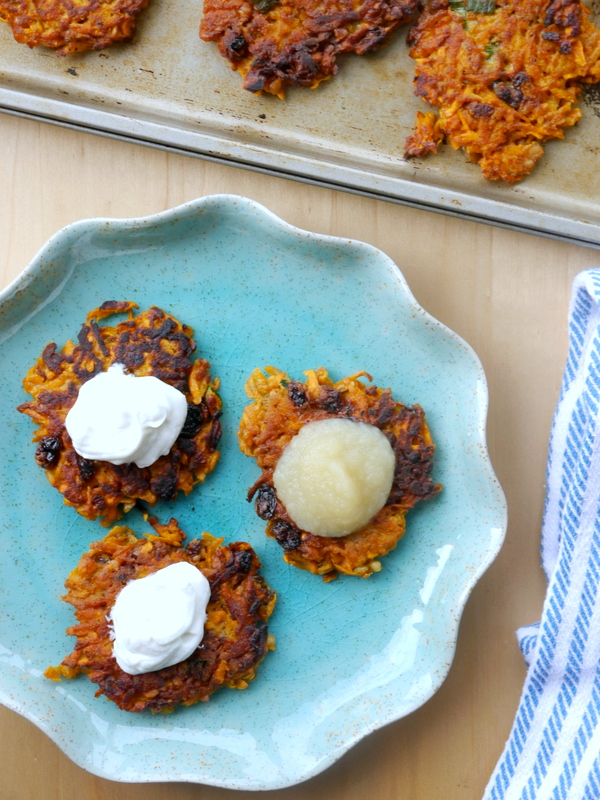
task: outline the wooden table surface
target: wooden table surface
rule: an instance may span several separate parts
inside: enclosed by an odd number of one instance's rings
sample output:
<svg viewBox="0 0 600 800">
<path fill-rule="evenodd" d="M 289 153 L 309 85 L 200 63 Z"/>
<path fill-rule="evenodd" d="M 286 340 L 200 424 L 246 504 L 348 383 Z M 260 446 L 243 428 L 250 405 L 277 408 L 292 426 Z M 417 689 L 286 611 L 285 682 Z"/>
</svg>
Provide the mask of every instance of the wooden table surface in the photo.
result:
<svg viewBox="0 0 600 800">
<path fill-rule="evenodd" d="M 539 534 L 543 503 L 545 461 L 549 430 L 560 383 L 567 345 L 566 320 L 572 279 L 581 270 L 598 265 L 600 254 L 593 250 L 232 168 L 0 114 L 0 199 L 0 287 L 12 280 L 57 229 L 78 219 L 97 216 L 128 217 L 149 215 L 206 194 L 228 192 L 253 198 L 290 223 L 312 231 L 363 240 L 385 251 L 400 267 L 420 305 L 468 341 L 483 361 L 489 384 L 488 442 L 491 459 L 508 501 L 509 527 L 503 550 L 470 596 L 460 627 L 457 650 L 448 678 L 435 696 L 415 713 L 367 737 L 326 772 L 299 786 L 268 793 L 271 800 L 360 800 L 475 800 L 480 798 L 510 729 L 526 670 L 514 634 L 517 627 L 539 619 L 546 583 L 539 564 Z M 93 776 L 71 763 L 43 733 L 4 707 L 0 711 L 0 800 L 192 800 L 229 800 L 262 796 L 188 784 L 120 784 Z"/>
</svg>

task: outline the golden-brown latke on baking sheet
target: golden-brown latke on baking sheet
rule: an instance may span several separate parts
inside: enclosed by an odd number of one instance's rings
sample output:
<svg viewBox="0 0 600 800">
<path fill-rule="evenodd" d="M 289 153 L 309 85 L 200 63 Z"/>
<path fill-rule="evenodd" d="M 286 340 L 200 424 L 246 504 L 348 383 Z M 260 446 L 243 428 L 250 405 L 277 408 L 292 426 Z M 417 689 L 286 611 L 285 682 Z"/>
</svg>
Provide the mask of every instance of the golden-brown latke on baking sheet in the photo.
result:
<svg viewBox="0 0 600 800">
<path fill-rule="evenodd" d="M 149 0 L 81 0 L 77 3 L 66 0 L 0 0 L 0 19 L 8 23 L 12 29 L 15 40 L 32 48 L 41 45 L 58 49 L 59 56 L 86 50 L 99 50 L 107 47 L 115 42 L 129 39 L 134 35 L 137 14 L 147 6 Z"/>
<path fill-rule="evenodd" d="M 200 28 L 200 37 L 206 41 L 216 41 L 220 52 L 244 78 L 243 87 L 254 93 L 267 92 L 283 98 L 286 86 L 305 86 L 313 88 L 338 72 L 337 56 L 350 51 L 361 55 L 379 48 L 396 28 L 411 19 L 420 7 L 420 0 L 204 0 L 204 14 Z"/>
<path fill-rule="evenodd" d="M 78 623 L 66 631 L 77 638 L 75 649 L 58 667 L 49 667 L 44 674 L 50 679 L 73 678 L 83 671 L 99 688 L 95 696 L 103 694 L 125 711 L 170 711 L 178 705 L 188 706 L 208 699 L 215 690 L 222 687 L 244 689 L 255 676 L 257 667 L 269 649 L 274 649 L 274 638 L 268 634 L 267 621 L 274 608 L 276 597 L 259 574 L 260 562 L 249 544 L 242 542 L 223 545 L 221 540 L 206 534 L 182 547 L 185 535 L 173 518 L 167 526 L 150 519 L 156 534 L 139 540 L 128 527 L 114 527 L 103 540 L 93 543 L 64 583 L 68 593 L 62 599 L 74 606 Z M 211 592 L 203 641 L 190 657 L 175 665 L 141 675 L 130 675 L 121 670 L 112 653 L 113 645 L 108 617 L 121 589 L 132 580 L 144 577 L 162 568 L 184 560 L 199 569 L 210 582 Z"/>
<path fill-rule="evenodd" d="M 442 488 L 430 478 L 435 447 L 432 442 L 423 411 L 418 405 L 407 407 L 392 398 L 390 390 L 366 385 L 358 378 L 369 375 L 363 371 L 334 384 L 323 367 L 305 372 L 306 382 L 292 381 L 286 373 L 268 366 L 264 373 L 259 369 L 254 370 L 246 384 L 246 392 L 254 402 L 245 408 L 238 435 L 241 451 L 255 458 L 263 473 L 249 491 L 249 501 L 256 493 L 256 513 L 267 522 L 266 533 L 283 547 L 285 562 L 332 580 L 340 573 L 365 577 L 381 569 L 378 559 L 394 548 L 404 533 L 406 512 L 420 500 L 434 497 Z M 298 529 L 277 497 L 273 482 L 273 473 L 284 448 L 306 423 L 335 417 L 353 419 L 374 425 L 386 435 L 396 455 L 395 475 L 388 501 L 374 519 L 358 531 L 339 538 L 317 536 Z"/>
<path fill-rule="evenodd" d="M 600 32 L 590 20 L 588 10 L 577 0 L 432 0 L 409 34 L 410 54 L 416 62 L 415 93 L 431 105 L 439 107 L 439 119 L 432 113 L 418 113 L 417 127 L 406 143 L 406 157 L 422 156 L 435 150 L 445 137 L 454 149 L 463 147 L 470 160 L 478 162 L 485 178 L 513 183 L 528 175 L 544 152 L 541 143 L 553 138 L 564 138 L 564 128 L 574 125 L 582 116 L 575 104 L 581 90 L 579 82 L 593 83 L 600 80 Z"/>
<path fill-rule="evenodd" d="M 187 494 L 213 470 L 219 458 L 217 447 L 221 434 L 221 401 L 217 393 L 219 379 L 211 380 L 209 363 L 202 359 L 190 360 L 195 348 L 192 329 L 155 306 L 135 316 L 132 311 L 138 306 L 132 302 L 109 301 L 87 314 L 87 321 L 79 331 L 77 345 L 70 341 L 59 351 L 53 342 L 46 345 L 40 357 L 24 378 L 23 387 L 34 399 L 19 406 L 18 410 L 28 415 L 39 425 L 33 440 L 38 443 L 35 460 L 45 471 L 49 481 L 80 514 L 90 520 L 100 517 L 103 525 L 109 525 L 142 500 L 153 506 L 159 499 L 173 500 L 180 490 Z M 141 468 L 132 463 L 118 466 L 105 461 L 90 461 L 79 456 L 75 451 L 64 424 L 68 412 L 75 402 L 81 385 L 114 363 L 122 363 L 135 376 L 155 376 L 185 393 L 188 403 L 188 413 L 183 429 L 168 455 L 161 457 L 149 467 Z M 99 326 L 98 322 L 112 314 L 128 312 L 128 319 L 113 327 Z"/>
</svg>

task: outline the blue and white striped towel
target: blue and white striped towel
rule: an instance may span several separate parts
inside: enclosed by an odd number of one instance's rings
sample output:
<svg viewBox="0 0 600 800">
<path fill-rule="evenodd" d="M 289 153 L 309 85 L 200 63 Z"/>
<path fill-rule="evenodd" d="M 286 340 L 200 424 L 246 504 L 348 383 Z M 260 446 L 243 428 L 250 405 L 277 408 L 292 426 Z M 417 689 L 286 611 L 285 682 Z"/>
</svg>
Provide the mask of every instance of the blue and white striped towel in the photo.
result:
<svg viewBox="0 0 600 800">
<path fill-rule="evenodd" d="M 516 632 L 529 669 L 511 734 L 486 790 L 483 800 L 600 800 L 600 417 L 600 268 L 578 274 L 574 282 L 569 321 L 570 348 L 550 441 L 547 472 L 547 492 L 542 531 L 542 561 L 549 583 L 541 621 Z"/>
</svg>

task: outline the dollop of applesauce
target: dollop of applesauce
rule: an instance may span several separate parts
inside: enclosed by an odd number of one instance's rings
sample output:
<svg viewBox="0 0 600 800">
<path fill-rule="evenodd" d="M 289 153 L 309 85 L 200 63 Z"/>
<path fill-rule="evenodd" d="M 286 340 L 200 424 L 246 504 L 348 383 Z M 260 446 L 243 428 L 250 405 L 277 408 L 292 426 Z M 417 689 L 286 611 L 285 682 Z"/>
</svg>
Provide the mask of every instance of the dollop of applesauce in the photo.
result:
<svg viewBox="0 0 600 800">
<path fill-rule="evenodd" d="M 394 477 L 395 461 L 394 451 L 385 435 L 373 425 L 346 419 L 334 418 L 307 423 L 289 442 L 279 459 L 273 478 L 278 497 L 297 527 L 316 535 L 330 537 L 341 537 L 356 531 L 370 521 L 383 507 L 389 495 Z"/>
</svg>

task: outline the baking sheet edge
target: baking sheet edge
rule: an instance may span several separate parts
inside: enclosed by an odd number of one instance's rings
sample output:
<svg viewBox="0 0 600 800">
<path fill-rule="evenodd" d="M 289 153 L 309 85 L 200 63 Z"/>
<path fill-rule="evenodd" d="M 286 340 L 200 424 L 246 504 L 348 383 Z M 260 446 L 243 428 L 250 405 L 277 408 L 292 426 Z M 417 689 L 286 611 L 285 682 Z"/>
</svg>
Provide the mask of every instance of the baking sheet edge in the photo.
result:
<svg viewBox="0 0 600 800">
<path fill-rule="evenodd" d="M 201 132 L 191 131 L 155 122 L 112 113 L 0 87 L 0 111 L 93 133 L 258 171 L 278 176 L 434 211 L 524 232 L 531 232 L 563 241 L 573 242 L 600 249 L 600 226 L 564 216 L 551 214 L 394 177 L 386 176 L 295 154 L 281 152 Z"/>
</svg>

